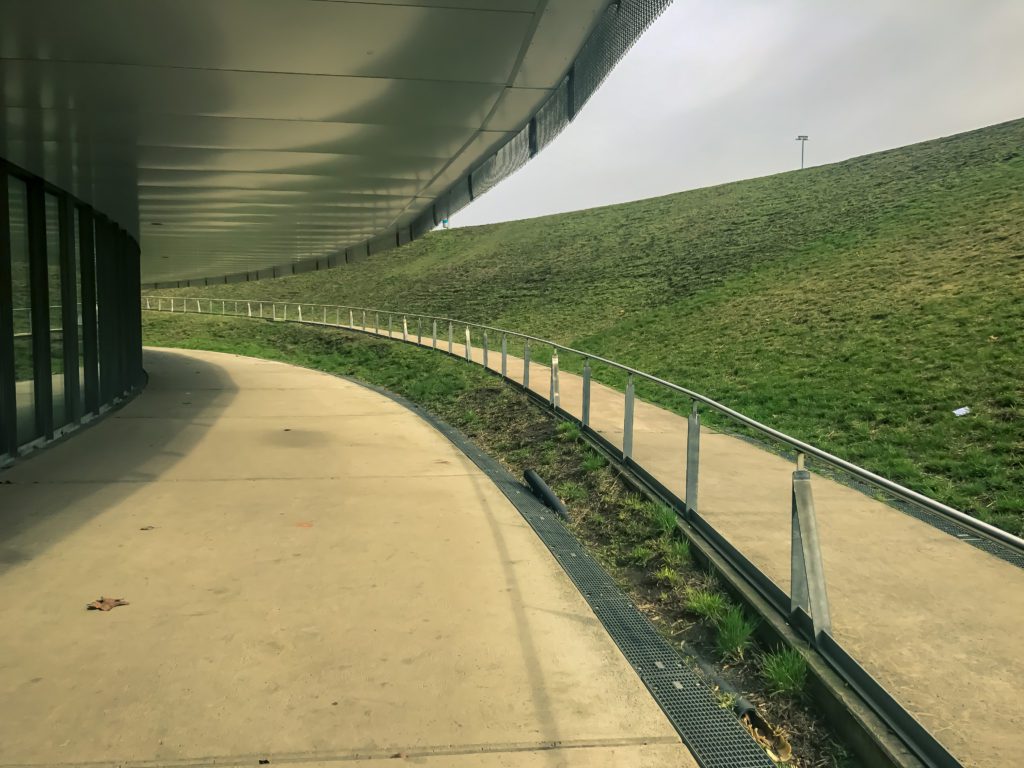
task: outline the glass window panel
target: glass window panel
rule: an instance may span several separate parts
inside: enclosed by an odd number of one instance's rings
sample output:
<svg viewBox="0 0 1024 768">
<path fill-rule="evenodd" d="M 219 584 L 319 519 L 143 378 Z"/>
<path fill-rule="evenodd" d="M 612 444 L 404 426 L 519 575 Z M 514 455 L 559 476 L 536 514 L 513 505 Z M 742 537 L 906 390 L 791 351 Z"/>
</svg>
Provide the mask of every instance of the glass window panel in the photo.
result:
<svg viewBox="0 0 1024 768">
<path fill-rule="evenodd" d="M 45 194 L 46 250 L 49 304 L 50 346 L 53 420 L 54 430 L 69 422 L 66 404 L 66 393 L 64 369 L 64 334 L 62 314 L 62 278 L 60 262 L 59 202 L 55 195 Z"/>
<path fill-rule="evenodd" d="M 99 280 L 100 270 L 99 239 L 97 235 L 98 228 L 94 218 L 91 235 L 93 239 L 94 269 L 93 274 L 94 302 L 95 310 L 94 314 L 97 345 L 97 374 L 100 385 L 100 393 L 104 392 L 103 377 L 103 370 L 101 349 L 99 320 L 100 314 L 100 303 Z M 103 403 L 102 393 L 99 398 L 99 404 Z"/>
<path fill-rule="evenodd" d="M 79 213 L 78 208 L 74 206 L 71 239 L 73 246 L 73 261 L 75 273 L 76 294 L 76 329 L 78 344 L 78 361 L 79 401 L 82 405 L 79 411 L 84 412 L 85 380 L 84 346 L 83 327 L 81 265 L 81 252 L 79 238 Z"/>
<path fill-rule="evenodd" d="M 23 445 L 40 436 L 35 415 L 34 366 L 32 335 L 32 314 L 30 284 L 30 269 L 27 218 L 27 185 L 19 179 L 8 176 L 12 286 L 17 422 L 17 439 L 19 444 Z"/>
</svg>

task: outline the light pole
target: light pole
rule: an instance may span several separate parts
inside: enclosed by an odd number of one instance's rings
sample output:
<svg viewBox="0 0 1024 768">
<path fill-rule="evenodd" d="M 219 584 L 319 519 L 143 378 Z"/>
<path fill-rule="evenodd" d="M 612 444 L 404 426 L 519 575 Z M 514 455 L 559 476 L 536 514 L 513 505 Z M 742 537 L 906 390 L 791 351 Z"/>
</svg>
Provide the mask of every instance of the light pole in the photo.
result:
<svg viewBox="0 0 1024 768">
<path fill-rule="evenodd" d="M 796 138 L 797 141 L 801 142 L 801 169 L 804 169 L 804 152 L 805 144 L 808 139 L 808 135 L 798 135 Z"/>
</svg>

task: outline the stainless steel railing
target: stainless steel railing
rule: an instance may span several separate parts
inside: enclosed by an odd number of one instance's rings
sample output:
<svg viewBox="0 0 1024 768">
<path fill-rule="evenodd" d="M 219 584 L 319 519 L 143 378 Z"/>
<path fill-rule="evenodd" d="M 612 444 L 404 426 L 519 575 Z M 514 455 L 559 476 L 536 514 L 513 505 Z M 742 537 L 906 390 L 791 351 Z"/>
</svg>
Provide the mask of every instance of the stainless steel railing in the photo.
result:
<svg viewBox="0 0 1024 768">
<path fill-rule="evenodd" d="M 559 406 L 559 355 L 571 355 L 582 359 L 583 404 L 580 422 L 589 427 L 590 408 L 591 366 L 596 363 L 625 374 L 622 458 L 632 459 L 633 427 L 636 381 L 645 381 L 690 400 L 690 425 L 699 426 L 700 408 L 704 407 L 740 425 L 791 449 L 800 457 L 812 457 L 894 497 L 927 510 L 1024 554 L 1024 540 L 967 514 L 755 420 L 704 395 L 674 383 L 607 358 L 524 333 L 446 317 L 354 306 L 317 304 L 305 302 L 282 302 L 143 296 L 144 309 L 221 314 L 318 323 L 377 333 L 392 332 L 399 317 L 404 341 L 413 336 L 422 344 L 424 322 L 429 329 L 432 349 L 440 342 L 450 353 L 463 335 L 467 342 L 465 352 L 469 360 L 474 330 L 478 333 L 479 346 L 490 352 L 489 340 L 500 339 L 498 347 L 502 356 L 501 374 L 507 378 L 508 341 L 517 340 L 523 345 L 525 365 L 522 386 L 529 388 L 529 363 L 531 359 L 531 346 L 549 351 L 551 362 L 551 385 L 549 402 Z M 696 463 L 693 472 L 687 472 L 686 508 L 697 510 Z M 687 467 L 699 457 L 699 430 L 690 429 L 691 443 L 687 450 Z M 414 333 L 409 330 L 409 320 L 417 321 Z"/>
</svg>

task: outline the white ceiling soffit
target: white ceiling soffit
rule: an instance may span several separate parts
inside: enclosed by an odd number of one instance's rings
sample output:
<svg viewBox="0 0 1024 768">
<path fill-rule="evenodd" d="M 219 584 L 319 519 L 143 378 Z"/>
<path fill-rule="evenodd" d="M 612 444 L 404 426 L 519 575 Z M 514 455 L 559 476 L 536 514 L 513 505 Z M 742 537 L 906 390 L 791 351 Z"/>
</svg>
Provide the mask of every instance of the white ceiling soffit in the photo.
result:
<svg viewBox="0 0 1024 768">
<path fill-rule="evenodd" d="M 140 239 L 144 284 L 169 284 L 184 280 L 249 279 L 335 265 L 409 241 L 489 188 L 549 142 L 669 0 L 406 0 L 363 2 L 309 0 L 0 0 L 0 104 L 0 156 L 64 189 L 112 218 Z"/>
</svg>

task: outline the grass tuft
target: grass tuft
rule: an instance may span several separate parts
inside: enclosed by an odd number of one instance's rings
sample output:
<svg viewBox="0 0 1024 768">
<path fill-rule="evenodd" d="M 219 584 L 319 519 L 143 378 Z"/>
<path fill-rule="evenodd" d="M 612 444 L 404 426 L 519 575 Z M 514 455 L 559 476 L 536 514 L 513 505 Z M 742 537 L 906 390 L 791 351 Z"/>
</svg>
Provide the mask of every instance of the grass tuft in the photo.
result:
<svg viewBox="0 0 1024 768">
<path fill-rule="evenodd" d="M 697 616 L 708 621 L 715 622 L 726 612 L 727 602 L 724 596 L 720 593 L 705 589 L 693 588 L 687 590 L 685 594 L 686 607 Z"/>
<path fill-rule="evenodd" d="M 674 536 L 677 532 L 677 517 L 675 511 L 666 505 L 655 503 L 648 503 L 646 509 L 647 515 L 653 529 L 655 535 L 659 537 L 669 537 Z"/>
<path fill-rule="evenodd" d="M 589 473 L 597 472 L 607 466 L 607 461 L 604 457 L 593 451 L 584 457 L 582 464 L 582 468 Z"/>
<path fill-rule="evenodd" d="M 777 651 L 763 654 L 759 659 L 760 673 L 770 694 L 796 698 L 800 697 L 804 691 L 808 672 L 807 661 L 797 650 L 785 648 Z"/>
<path fill-rule="evenodd" d="M 679 538 L 673 538 L 671 539 L 664 539 L 660 542 L 661 546 L 662 555 L 667 565 L 675 568 L 679 568 L 688 565 L 692 562 L 692 556 L 689 541 Z"/>
<path fill-rule="evenodd" d="M 750 646 L 752 635 L 756 627 L 756 622 L 748 618 L 739 606 L 730 606 L 721 615 L 716 624 L 717 631 L 716 646 L 720 654 L 725 658 L 742 660 L 746 649 Z"/>
<path fill-rule="evenodd" d="M 579 425 L 573 422 L 567 421 L 561 421 L 556 427 L 556 431 L 558 438 L 564 442 L 577 442 L 581 437 L 581 431 Z"/>
<path fill-rule="evenodd" d="M 654 559 L 655 555 L 655 551 L 649 546 L 642 544 L 637 544 L 627 552 L 626 558 L 627 562 L 640 567 L 644 567 Z"/>
<path fill-rule="evenodd" d="M 653 575 L 654 582 L 666 587 L 674 588 L 680 585 L 683 581 L 681 575 L 671 567 L 666 565 L 656 571 Z"/>
</svg>

